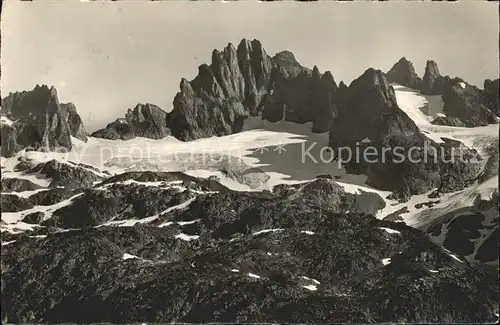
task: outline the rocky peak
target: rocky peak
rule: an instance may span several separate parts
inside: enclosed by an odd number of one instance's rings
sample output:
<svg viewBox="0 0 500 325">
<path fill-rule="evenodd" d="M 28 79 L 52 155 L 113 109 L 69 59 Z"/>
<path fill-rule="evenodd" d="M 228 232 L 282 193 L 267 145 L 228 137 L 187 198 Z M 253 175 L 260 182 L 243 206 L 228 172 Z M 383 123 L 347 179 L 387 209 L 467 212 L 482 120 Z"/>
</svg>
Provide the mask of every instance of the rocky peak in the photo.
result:
<svg viewBox="0 0 500 325">
<path fill-rule="evenodd" d="M 425 74 L 427 74 L 431 76 L 441 76 L 438 66 L 436 62 L 432 60 L 428 60 L 426 63 L 426 67 Z"/>
<path fill-rule="evenodd" d="M 138 104 L 132 109 L 128 109 L 125 118 L 119 118 L 113 122 L 108 124 L 106 128 L 96 131 L 91 136 L 115 140 L 117 139 L 126 140 L 138 137 L 144 137 L 154 139 L 161 139 L 171 134 L 166 125 L 167 113 L 154 104 L 147 103 L 145 104 Z M 185 89 L 189 92 L 190 86 L 184 79 L 181 82 L 181 88 Z"/>
<path fill-rule="evenodd" d="M 137 104 L 133 110 L 129 109 L 126 115 L 126 120 L 132 127 L 135 136 L 137 136 L 155 139 L 162 139 L 171 133 L 166 126 L 166 121 L 167 113 L 157 106 L 149 103 L 144 104 Z"/>
<path fill-rule="evenodd" d="M 313 68 L 312 73 L 312 77 L 313 83 L 318 83 L 321 79 L 321 75 L 317 66 L 315 65 Z"/>
<path fill-rule="evenodd" d="M 305 72 L 310 74 L 310 69 L 303 67 L 296 59 L 293 53 L 289 51 L 283 51 L 278 53 L 272 58 L 272 62 L 283 75 L 286 78 L 296 78 L 300 74 Z"/>
<path fill-rule="evenodd" d="M 344 109 L 342 109 L 332 125 L 330 136 L 330 144 L 335 148 L 342 145 L 352 145 L 357 142 L 360 142 L 367 138 L 373 141 L 379 141 L 390 135 L 410 135 L 418 133 L 418 128 L 410 118 L 398 107 L 394 91 L 392 87 L 382 71 L 369 68 L 359 77 L 352 82 L 347 90 L 343 101 Z"/>
<path fill-rule="evenodd" d="M 82 120 L 78 115 L 74 104 L 61 104 L 59 101 L 56 88 L 43 85 L 36 85 L 34 90 L 11 93 L 6 97 L 2 99 L 2 115 L 6 115 L 9 119 L 15 121 L 11 126 L 2 125 L 2 138 L 8 145 L 2 148 L 2 156 L 11 156 L 21 149 L 28 147 L 35 149 L 42 148 L 53 150 L 64 148 L 68 150 L 72 148 L 71 136 L 77 137 L 83 141 L 87 140 Z"/>
<path fill-rule="evenodd" d="M 420 89 L 422 94 L 431 95 L 441 95 L 443 91 L 445 80 L 441 75 L 436 62 L 432 60 L 428 60 L 426 64 L 425 72 Z"/>
<path fill-rule="evenodd" d="M 386 76 L 389 82 L 397 83 L 403 86 L 415 89 L 419 88 L 421 80 L 416 73 L 413 64 L 408 60 L 404 56 L 387 72 Z"/>
</svg>

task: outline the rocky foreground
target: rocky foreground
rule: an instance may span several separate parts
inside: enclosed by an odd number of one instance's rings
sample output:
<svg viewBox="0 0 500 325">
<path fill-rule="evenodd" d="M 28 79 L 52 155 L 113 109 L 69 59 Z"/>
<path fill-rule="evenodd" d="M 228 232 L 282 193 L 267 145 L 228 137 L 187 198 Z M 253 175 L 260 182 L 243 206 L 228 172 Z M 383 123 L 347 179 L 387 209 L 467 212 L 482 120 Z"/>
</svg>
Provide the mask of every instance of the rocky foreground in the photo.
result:
<svg viewBox="0 0 500 325">
<path fill-rule="evenodd" d="M 374 193 L 349 194 L 328 177 L 299 185 L 279 185 L 270 192 L 234 192 L 212 179 L 200 179 L 180 173 L 133 172 L 99 179 L 90 186 L 64 190 L 54 185 L 43 190 L 25 180 L 2 180 L 2 192 L 25 197 L 25 202 L 48 208 L 20 212 L 23 219 L 16 224 L 2 224 L 2 286 L 1 290 L 2 320 L 8 322 L 128 323 L 133 322 L 297 322 L 314 323 L 353 322 L 363 323 L 386 322 L 495 322 L 498 311 L 497 270 L 472 265 L 459 256 L 433 243 L 425 233 L 400 223 L 378 220 L 372 214 L 386 204 Z M 28 196 L 22 195 L 26 190 L 41 191 Z M 2 194 L 2 205 L 8 202 Z"/>
</svg>

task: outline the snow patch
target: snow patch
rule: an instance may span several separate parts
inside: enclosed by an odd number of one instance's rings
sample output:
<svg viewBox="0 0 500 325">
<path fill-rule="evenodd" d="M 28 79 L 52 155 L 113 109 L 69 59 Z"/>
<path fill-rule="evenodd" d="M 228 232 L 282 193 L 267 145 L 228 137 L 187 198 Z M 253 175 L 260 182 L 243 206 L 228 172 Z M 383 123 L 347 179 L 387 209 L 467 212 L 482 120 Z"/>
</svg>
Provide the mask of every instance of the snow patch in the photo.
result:
<svg viewBox="0 0 500 325">
<path fill-rule="evenodd" d="M 15 240 L 11 241 L 6 241 L 1 243 L 1 246 L 5 246 L 15 242 L 17 241 Z"/>
<path fill-rule="evenodd" d="M 316 234 L 312 231 L 302 231 L 300 232 L 308 235 L 312 235 Z"/>
<path fill-rule="evenodd" d="M 196 223 L 202 220 L 200 219 L 194 219 L 196 220 L 188 221 L 180 221 L 176 223 L 181 226 L 182 226 Z"/>
<path fill-rule="evenodd" d="M 439 271 L 430 269 L 428 270 L 432 273 L 439 273 Z"/>
<path fill-rule="evenodd" d="M 307 286 L 302 286 L 302 287 L 311 291 L 317 291 L 317 287 L 314 285 L 305 285 Z"/>
<path fill-rule="evenodd" d="M 464 262 L 457 257 L 457 256 L 452 253 L 448 253 L 449 256 L 458 261 L 461 263 L 462 263 Z"/>
<path fill-rule="evenodd" d="M 32 190 L 17 192 L 4 192 L 0 194 L 5 195 L 15 195 L 24 198 L 29 198 L 30 196 L 40 192 L 51 190 L 47 188 L 42 188 L 40 189 Z"/>
<path fill-rule="evenodd" d="M 124 253 L 122 258 L 123 260 L 132 259 L 141 259 L 137 256 L 133 255 L 126 253 Z"/>
<path fill-rule="evenodd" d="M 283 229 L 279 228 L 275 229 L 266 229 L 259 231 L 253 233 L 252 235 L 259 235 L 265 233 L 274 232 L 283 231 Z"/>
<path fill-rule="evenodd" d="M 459 84 L 461 87 L 461 88 L 465 89 L 466 85 L 464 82 L 460 82 Z"/>
<path fill-rule="evenodd" d="M 236 273 L 240 272 L 239 271 L 238 269 L 232 269 L 229 271 Z"/>
<path fill-rule="evenodd" d="M 0 123 L 3 124 L 10 126 L 14 123 L 14 122 L 5 116 L 0 116 Z"/>
<path fill-rule="evenodd" d="M 392 234 L 401 234 L 401 232 L 390 228 L 382 227 L 378 227 L 381 229 L 386 231 L 387 233 Z"/>
<path fill-rule="evenodd" d="M 381 260 L 383 264 L 383 265 L 387 265 L 391 263 L 391 258 L 385 258 Z"/>
<path fill-rule="evenodd" d="M 189 241 L 198 239 L 200 237 L 197 235 L 189 235 L 182 233 L 175 235 L 175 238 L 180 239 L 185 241 Z"/>
<path fill-rule="evenodd" d="M 261 278 L 260 276 L 252 273 L 248 273 L 248 275 L 249 277 L 258 279 Z"/>
</svg>

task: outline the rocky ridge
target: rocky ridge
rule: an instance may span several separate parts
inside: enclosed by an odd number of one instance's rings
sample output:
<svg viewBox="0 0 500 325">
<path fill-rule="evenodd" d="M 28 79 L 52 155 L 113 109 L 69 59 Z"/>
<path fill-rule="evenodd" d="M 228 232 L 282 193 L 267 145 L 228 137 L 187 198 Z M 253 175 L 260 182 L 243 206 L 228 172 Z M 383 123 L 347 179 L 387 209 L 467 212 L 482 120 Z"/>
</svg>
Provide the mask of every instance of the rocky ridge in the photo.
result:
<svg viewBox="0 0 500 325">
<path fill-rule="evenodd" d="M 392 83 L 396 83 L 409 88 L 418 89 L 420 88 L 422 83 L 422 79 L 418 76 L 412 63 L 404 57 L 402 57 L 386 74 L 387 79 Z"/>
<path fill-rule="evenodd" d="M 322 76 L 316 66 L 311 70 L 300 65 L 290 51 L 283 51 L 270 58 L 258 40 L 250 41 L 243 39 L 236 49 L 231 43 L 221 52 L 214 49 L 211 65 L 200 65 L 197 77 L 190 82 L 182 78 L 180 85 L 181 90 L 175 97 L 173 111 L 167 116 L 167 123 L 175 137 L 183 141 L 206 137 L 225 135 L 240 132 L 245 118 L 262 113 L 262 118 L 274 122 L 283 120 L 300 123 L 313 122 L 313 132 L 327 132 L 332 118 L 336 115 L 337 99 L 337 86 L 331 73 L 326 71 Z"/>
</svg>

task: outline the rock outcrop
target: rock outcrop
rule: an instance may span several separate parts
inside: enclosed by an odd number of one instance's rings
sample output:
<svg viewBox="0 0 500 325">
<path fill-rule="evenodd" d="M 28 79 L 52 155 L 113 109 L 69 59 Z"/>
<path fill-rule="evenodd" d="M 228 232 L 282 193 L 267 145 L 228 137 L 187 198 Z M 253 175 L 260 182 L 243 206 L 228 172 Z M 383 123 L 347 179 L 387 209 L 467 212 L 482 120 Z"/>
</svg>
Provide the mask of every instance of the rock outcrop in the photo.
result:
<svg viewBox="0 0 500 325">
<path fill-rule="evenodd" d="M 406 200 L 413 194 L 419 194 L 438 187 L 442 193 L 462 189 L 473 181 L 481 171 L 482 162 L 474 150 L 470 150 L 459 143 L 449 142 L 438 144 L 425 137 L 413 121 L 398 107 L 394 91 L 382 72 L 370 68 L 360 77 L 352 82 L 348 89 L 344 106 L 332 125 L 330 133 L 330 143 L 335 157 L 341 156 L 346 162 L 346 167 L 352 171 L 367 174 L 367 183 L 377 188 L 394 191 L 399 199 Z"/>
<path fill-rule="evenodd" d="M 7 97 L 2 99 L 2 110 L 1 114 L 14 121 L 12 124 L 2 124 L 2 156 L 10 157 L 19 151 L 25 148 L 29 148 L 35 150 L 42 149 L 54 151 L 61 151 L 72 149 L 71 136 L 79 138 L 83 141 L 87 141 L 82 122 L 73 104 L 60 104 L 55 87 L 37 86 L 31 91 L 27 91 L 12 93 Z"/>
<path fill-rule="evenodd" d="M 399 84 L 403 86 L 415 89 L 419 89 L 422 81 L 418 76 L 415 71 L 415 69 L 412 63 L 404 57 L 403 57 L 385 74 L 389 82 Z"/>
<path fill-rule="evenodd" d="M 134 109 L 129 109 L 124 118 L 119 118 L 113 122 L 108 124 L 106 128 L 95 131 L 91 136 L 114 140 L 120 139 L 123 140 L 128 140 L 137 137 L 144 137 L 154 139 L 161 139 L 169 135 L 171 131 L 167 128 L 166 123 L 167 113 L 157 106 L 152 104 L 146 103 L 148 104 L 137 104 Z"/>
<path fill-rule="evenodd" d="M 398 107 L 395 95 L 394 90 L 387 79 L 381 71 L 370 68 L 364 72 L 361 76 L 352 82 L 346 92 L 344 103 L 345 107 L 340 111 L 331 128 L 330 135 L 330 143 L 334 149 L 341 146 L 350 146 L 363 141 L 376 141 L 387 138 L 389 136 L 406 136 L 411 137 L 419 134 L 419 130 L 415 123 Z"/>
</svg>

